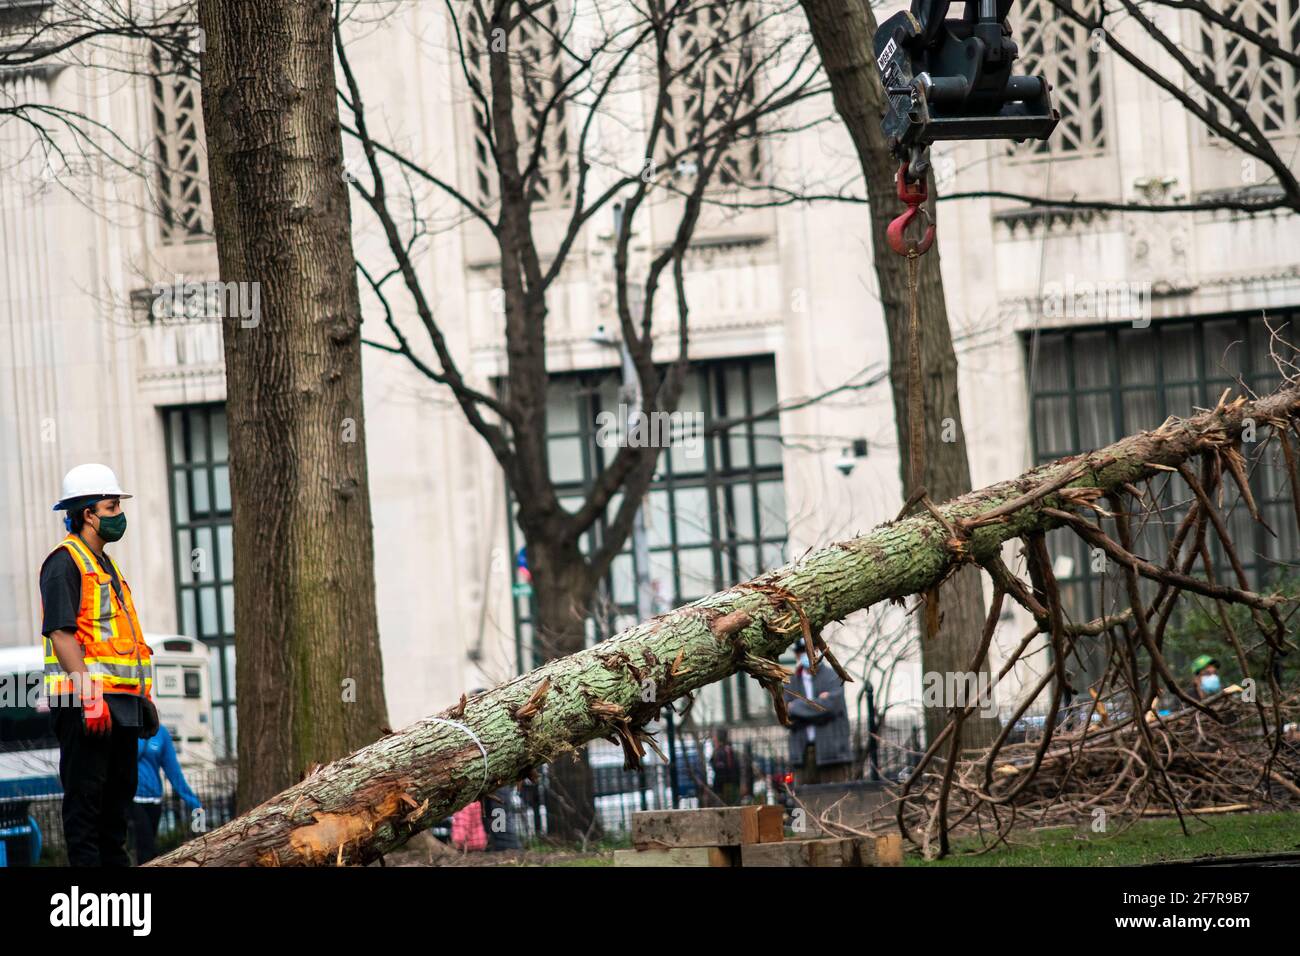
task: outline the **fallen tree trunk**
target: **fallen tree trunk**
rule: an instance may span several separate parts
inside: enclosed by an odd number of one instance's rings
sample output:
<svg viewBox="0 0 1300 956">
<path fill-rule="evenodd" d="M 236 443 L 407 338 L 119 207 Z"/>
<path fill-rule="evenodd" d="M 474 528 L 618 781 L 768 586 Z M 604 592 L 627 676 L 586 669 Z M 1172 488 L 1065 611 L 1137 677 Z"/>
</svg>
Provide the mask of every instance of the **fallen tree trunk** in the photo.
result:
<svg viewBox="0 0 1300 956">
<path fill-rule="evenodd" d="M 1127 485 L 1239 440 L 1243 426 L 1290 428 L 1300 408 L 1300 388 L 1293 386 L 1253 403 L 1240 400 L 1126 439 L 1088 455 L 1065 458 L 807 555 L 789 565 L 640 624 L 592 648 L 556 660 L 316 770 L 303 781 L 225 825 L 154 861 L 152 865 L 321 865 L 369 862 L 492 789 L 523 778 L 537 767 L 596 737 L 621 741 L 630 763 L 643 754 L 644 728 L 669 702 L 738 671 L 750 673 L 772 693 L 777 712 L 784 716 L 781 687 L 785 672 L 774 660 L 800 633 L 838 669 L 819 637 L 823 626 L 884 600 L 922 593 L 940 583 L 962 562 L 993 562 L 1007 540 L 1058 526 L 1059 515 L 1090 496 L 1071 489 L 1093 489 L 1121 495 Z"/>
</svg>

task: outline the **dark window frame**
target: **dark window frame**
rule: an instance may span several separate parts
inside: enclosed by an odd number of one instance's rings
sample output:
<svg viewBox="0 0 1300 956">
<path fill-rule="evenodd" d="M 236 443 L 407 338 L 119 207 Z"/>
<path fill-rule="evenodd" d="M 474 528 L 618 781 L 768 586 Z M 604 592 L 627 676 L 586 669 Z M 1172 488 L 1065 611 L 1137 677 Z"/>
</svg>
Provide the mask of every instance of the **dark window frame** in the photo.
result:
<svg viewBox="0 0 1300 956">
<path fill-rule="evenodd" d="M 1300 326 L 1300 307 L 1262 313 L 1258 311 L 1201 315 L 1155 320 L 1144 330 L 1127 323 L 1093 324 L 1062 328 L 1036 329 L 1023 335 L 1028 381 L 1030 443 L 1035 467 L 1066 455 L 1089 452 L 1082 439 L 1081 399 L 1108 395 L 1108 433 L 1098 447 L 1131 433 L 1157 428 L 1169 415 L 1186 416 L 1194 411 L 1177 393 L 1191 393 L 1191 405 L 1212 408 L 1226 387 L 1239 391 L 1242 384 L 1263 395 L 1273 390 L 1281 380 L 1275 367 L 1265 365 L 1256 352 L 1267 349 L 1268 323 L 1283 330 L 1284 336 L 1294 343 Z M 1070 532 L 1059 529 L 1048 534 L 1053 559 L 1065 554 L 1074 560 L 1074 570 L 1057 581 L 1077 620 L 1090 620 L 1102 614 L 1102 599 L 1116 592 L 1109 578 L 1105 595 L 1099 595 L 1099 575 L 1092 572 L 1089 549 Z M 1272 539 L 1263 527 L 1253 522 L 1249 540 L 1237 542 L 1243 567 L 1255 587 L 1266 584 L 1268 571 L 1281 572 L 1278 555 L 1286 546 Z M 1068 448 L 1042 448 L 1040 405 L 1063 400 L 1069 404 Z M 1041 371 L 1033 366 L 1036 340 L 1040 356 L 1045 339 L 1060 341 L 1066 379 L 1064 386 L 1044 387 Z M 1171 508 L 1165 519 L 1166 533 L 1183 517 L 1191 494 L 1179 478 L 1153 482 L 1162 506 Z M 1106 384 L 1079 386 L 1079 366 L 1090 354 L 1079 342 L 1104 341 Z M 1153 375 L 1150 381 L 1126 381 L 1120 348 L 1149 348 Z M 1208 352 L 1207 329 L 1223 330 L 1231 326 L 1234 332 L 1218 341 L 1232 341 L 1237 358 L 1226 368 Z M 1252 477 L 1252 490 L 1266 518 L 1271 507 L 1288 506 L 1289 496 L 1283 485 L 1280 496 L 1269 494 L 1258 471 Z M 1132 421 L 1124 398 L 1140 394 L 1153 395 L 1155 411 L 1151 421 Z M 1177 349 L 1185 349 L 1188 340 L 1193 350 L 1192 374 L 1165 375 Z M 1232 573 L 1220 548 L 1212 544 L 1212 558 L 1219 580 L 1229 580 Z M 1222 512 L 1230 527 L 1244 508 L 1235 495 L 1227 496 Z M 1181 339 L 1173 348 L 1162 347 L 1163 341 Z M 1147 557 L 1163 558 L 1164 550 Z"/>
<path fill-rule="evenodd" d="M 779 428 L 771 439 L 759 430 L 765 423 L 779 421 L 777 414 L 747 420 L 771 405 L 755 408 L 755 371 L 761 366 L 770 369 L 774 385 L 772 406 L 778 401 L 775 355 L 766 353 L 692 363 L 700 407 L 704 413 L 704 461 L 700 470 L 679 474 L 674 470 L 669 450 L 664 448 L 646 500 L 656 493 L 666 493 L 667 543 L 650 547 L 652 564 L 657 555 L 670 555 L 672 593 L 663 596 L 663 610 L 697 599 L 695 590 L 686 590 L 691 597 L 683 598 L 682 553 L 709 549 L 713 580 L 705 595 L 761 573 L 766 567 L 744 567 L 740 556 L 747 549 L 762 565 L 765 548 L 779 546 L 783 562 L 788 541 L 788 515 L 783 515 L 781 535 L 766 533 L 773 521 L 763 516 L 758 489 L 767 482 L 780 482 L 784 495 L 784 473 L 780 453 L 773 464 L 758 464 L 759 441 L 774 441 L 780 446 Z M 619 368 L 552 375 L 552 388 L 573 383 L 578 415 L 578 430 L 548 431 L 547 440 L 579 438 L 583 475 L 580 480 L 555 483 L 560 499 L 583 494 L 614 452 L 596 443 L 597 417 L 603 410 L 600 392 L 619 380 Z M 708 541 L 681 544 L 678 533 L 677 492 L 704 489 L 709 518 Z M 512 596 L 517 672 L 522 673 L 541 663 L 531 625 L 534 618 L 531 597 Z M 721 684 L 725 722 L 764 722 L 755 716 L 762 704 L 742 674 Z M 599 601 L 608 614 L 596 624 L 597 633 L 615 634 L 618 618 L 636 615 L 635 593 L 630 602 L 615 602 L 615 571 L 613 567 L 600 586 Z M 514 520 L 515 504 L 508 486 L 505 492 L 512 573 L 523 540 Z M 749 487 L 751 535 L 740 535 L 735 522 L 737 487 Z M 728 408 L 728 373 L 740 375 L 742 409 Z M 603 541 L 607 517 L 603 515 L 586 535 L 588 549 Z M 748 465 L 733 462 L 731 442 L 742 433 Z M 633 582 L 637 576 L 630 536 L 619 555 L 630 563 Z M 719 419 L 740 419 L 739 423 L 714 435 L 710 433 Z"/>
<path fill-rule="evenodd" d="M 202 641 L 216 660 L 209 663 L 209 675 L 216 673 L 218 680 L 211 680 L 210 719 L 221 719 L 223 751 L 218 757 L 235 757 L 235 727 L 232 715 L 236 699 L 229 691 L 235 676 L 228 671 L 225 647 L 234 647 L 233 622 L 227 622 L 222 594 L 226 587 L 233 588 L 233 553 L 229 578 L 222 575 L 221 528 L 233 526 L 231 508 L 218 508 L 216 469 L 229 466 L 229 447 L 226 458 L 218 460 L 214 457 L 212 424 L 215 417 L 225 417 L 225 402 L 211 402 L 162 407 L 167 467 L 171 546 L 178 632 Z M 182 562 L 189 563 L 190 554 L 182 555 L 179 540 L 182 534 L 187 535 L 193 549 L 199 531 L 208 529 L 212 551 L 209 557 L 211 580 L 200 580 L 196 574 L 182 575 Z M 180 520 L 175 484 L 179 475 L 185 484 L 189 520 Z M 210 634 L 204 616 L 202 596 L 204 589 L 213 593 L 215 619 Z M 187 632 L 186 595 L 193 595 L 193 633 Z M 201 484 L 206 493 L 206 509 L 196 510 L 194 492 Z M 195 422 L 203 420 L 201 458 L 197 458 Z M 179 446 L 183 458 L 177 460 L 176 451 Z"/>
</svg>

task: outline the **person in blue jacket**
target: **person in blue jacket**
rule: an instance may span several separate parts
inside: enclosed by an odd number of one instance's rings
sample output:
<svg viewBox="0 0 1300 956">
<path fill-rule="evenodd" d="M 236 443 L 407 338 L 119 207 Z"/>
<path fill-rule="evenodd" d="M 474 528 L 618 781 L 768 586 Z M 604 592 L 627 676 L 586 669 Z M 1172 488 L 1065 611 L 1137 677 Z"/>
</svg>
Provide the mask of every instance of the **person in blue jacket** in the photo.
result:
<svg viewBox="0 0 1300 956">
<path fill-rule="evenodd" d="M 138 866 L 143 864 L 156 856 L 156 837 L 160 820 L 163 791 L 160 769 L 165 775 L 190 812 L 201 807 L 201 802 L 188 785 L 178 761 L 171 736 L 165 725 L 161 725 L 154 737 L 138 740 L 138 782 L 133 808 L 133 823 Z"/>
</svg>

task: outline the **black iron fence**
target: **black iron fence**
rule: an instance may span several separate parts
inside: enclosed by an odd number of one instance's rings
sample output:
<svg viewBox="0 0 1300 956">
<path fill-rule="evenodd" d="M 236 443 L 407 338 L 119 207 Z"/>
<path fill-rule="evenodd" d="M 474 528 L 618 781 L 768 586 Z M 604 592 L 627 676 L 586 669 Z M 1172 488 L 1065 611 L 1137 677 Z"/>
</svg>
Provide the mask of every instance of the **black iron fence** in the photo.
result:
<svg viewBox="0 0 1300 956">
<path fill-rule="evenodd" d="M 736 773 L 721 781 L 714 760 L 717 743 L 713 728 L 675 730 L 670 744 L 665 733 L 656 734 L 664 751 L 663 757 L 650 750 L 638 770 L 625 770 L 623 749 L 602 740 L 585 746 L 591 773 L 596 819 L 601 835 L 616 838 L 630 830 L 632 814 L 639 811 L 755 803 L 776 804 L 789 802 L 785 788 L 795 770 L 789 759 L 789 729 L 776 725 L 743 725 L 726 728 L 727 740 L 735 756 Z M 549 775 L 544 767 L 537 782 L 499 790 L 479 806 L 488 849 L 516 849 L 548 837 Z M 849 779 L 898 781 L 919 760 L 919 726 L 909 720 L 884 727 L 874 736 L 855 732 Z M 433 829 L 436 837 L 454 842 L 451 825 L 445 821 Z"/>
<path fill-rule="evenodd" d="M 237 816 L 235 796 L 237 775 L 234 766 L 216 766 L 209 768 L 185 769 L 186 780 L 203 805 L 198 815 L 190 812 L 166 781 L 158 834 L 158 852 L 165 852 L 200 832 L 216 828 Z M 67 865 L 67 856 L 61 816 L 62 796 L 58 792 L 38 796 L 0 801 L 0 830 L 16 831 L 5 839 L 6 861 L 9 866 L 40 865 Z M 134 834 L 129 844 L 134 858 Z"/>
<path fill-rule="evenodd" d="M 601 834 L 616 838 L 630 830 L 632 814 L 638 811 L 749 803 L 786 803 L 784 787 L 794 771 L 789 759 L 789 732 L 785 727 L 763 724 L 726 727 L 727 742 L 735 756 L 735 772 L 720 780 L 714 759 L 718 743 L 714 728 L 677 728 L 669 744 L 666 733 L 657 734 L 664 756 L 649 752 L 640 769 L 625 770 L 623 750 L 603 740 L 587 744 L 597 823 Z M 185 771 L 188 783 L 202 802 L 202 812 L 193 815 L 166 783 L 158 834 L 159 854 L 204 831 L 214 829 L 237 816 L 235 766 L 225 765 Z M 534 844 L 548 837 L 549 774 L 544 767 L 537 781 L 502 788 L 480 802 L 479 811 L 487 849 L 515 849 Z M 24 865 L 34 858 L 46 866 L 67 863 L 61 820 L 61 795 L 56 794 L 0 803 L 0 828 L 34 822 L 35 834 L 5 838 L 9 865 Z M 893 721 L 872 738 L 860 726 L 854 730 L 850 779 L 895 781 L 917 762 L 919 729 L 912 721 Z M 453 837 L 450 819 L 433 826 L 434 836 L 449 843 Z M 40 850 L 37 855 L 28 839 L 38 841 Z"/>
</svg>

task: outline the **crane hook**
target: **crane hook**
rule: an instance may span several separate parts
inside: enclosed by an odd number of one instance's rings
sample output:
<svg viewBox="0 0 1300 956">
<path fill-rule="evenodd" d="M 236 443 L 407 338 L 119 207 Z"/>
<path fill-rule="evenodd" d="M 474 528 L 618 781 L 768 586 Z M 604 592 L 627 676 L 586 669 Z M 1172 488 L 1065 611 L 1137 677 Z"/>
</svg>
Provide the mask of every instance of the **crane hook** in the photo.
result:
<svg viewBox="0 0 1300 956">
<path fill-rule="evenodd" d="M 896 173 L 897 197 L 909 207 L 891 222 L 887 230 L 887 238 L 891 249 L 901 256 L 909 258 L 920 256 L 928 252 L 935 239 L 935 226 L 923 206 L 929 197 L 925 179 L 920 177 L 914 184 L 907 179 L 908 163 L 904 161 Z M 924 221 L 926 226 L 923 237 L 919 242 L 906 238 L 906 230 L 919 215 Z"/>
</svg>

